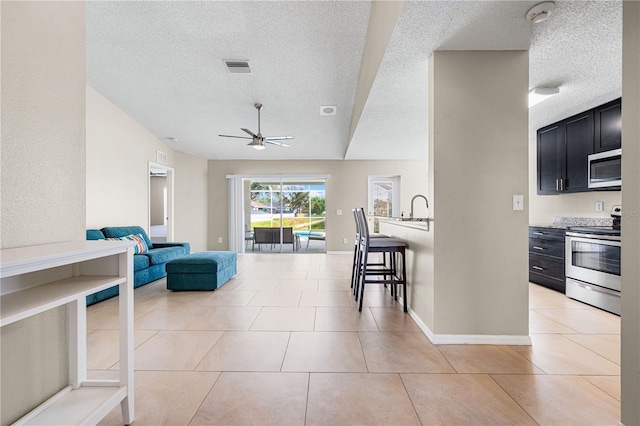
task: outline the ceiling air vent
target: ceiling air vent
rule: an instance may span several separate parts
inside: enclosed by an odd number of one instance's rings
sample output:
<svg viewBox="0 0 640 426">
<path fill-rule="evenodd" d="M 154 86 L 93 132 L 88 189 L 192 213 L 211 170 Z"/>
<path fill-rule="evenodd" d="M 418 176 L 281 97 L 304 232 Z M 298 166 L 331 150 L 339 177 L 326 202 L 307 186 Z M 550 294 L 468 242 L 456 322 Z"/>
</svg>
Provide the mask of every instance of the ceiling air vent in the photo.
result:
<svg viewBox="0 0 640 426">
<path fill-rule="evenodd" d="M 167 163 L 168 156 L 167 153 L 157 150 L 157 157 L 156 159 L 157 163 L 166 165 Z"/>
<path fill-rule="evenodd" d="M 252 73 L 252 72 L 249 66 L 249 62 L 245 60 L 224 60 L 225 64 L 227 68 L 230 73 Z"/>
</svg>

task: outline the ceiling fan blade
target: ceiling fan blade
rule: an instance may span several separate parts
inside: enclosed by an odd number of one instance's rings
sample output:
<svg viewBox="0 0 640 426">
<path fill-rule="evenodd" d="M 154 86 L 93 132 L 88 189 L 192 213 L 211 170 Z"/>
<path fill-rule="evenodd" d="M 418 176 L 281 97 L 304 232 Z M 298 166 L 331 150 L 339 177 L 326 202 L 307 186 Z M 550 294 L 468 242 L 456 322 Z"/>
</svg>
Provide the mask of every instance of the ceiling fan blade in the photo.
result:
<svg viewBox="0 0 640 426">
<path fill-rule="evenodd" d="M 241 128 L 241 130 L 248 134 L 252 136 L 253 138 L 258 137 L 258 136 L 249 130 L 245 128 Z"/>
<path fill-rule="evenodd" d="M 276 145 L 284 147 L 290 147 L 290 145 L 284 143 L 278 142 L 271 140 L 264 139 L 264 143 Z"/>
<path fill-rule="evenodd" d="M 265 149 L 265 144 L 270 144 L 285 147 L 290 147 L 290 145 L 277 141 L 285 141 L 295 139 L 291 136 L 281 136 L 263 137 L 260 130 L 261 122 L 260 117 L 260 113 L 262 106 L 259 102 L 253 105 L 257 109 L 258 117 L 258 133 L 256 134 L 245 128 L 240 129 L 251 137 L 227 135 L 220 134 L 219 137 L 224 137 L 244 139 L 248 139 L 252 141 L 247 145 L 259 150 Z"/>
<path fill-rule="evenodd" d="M 252 138 L 241 136 L 225 135 L 219 134 L 220 137 L 238 138 L 245 139 L 254 139 Z"/>
<path fill-rule="evenodd" d="M 291 136 L 274 136 L 272 137 L 264 137 L 265 141 L 270 141 L 287 140 L 291 140 L 295 138 Z"/>
</svg>

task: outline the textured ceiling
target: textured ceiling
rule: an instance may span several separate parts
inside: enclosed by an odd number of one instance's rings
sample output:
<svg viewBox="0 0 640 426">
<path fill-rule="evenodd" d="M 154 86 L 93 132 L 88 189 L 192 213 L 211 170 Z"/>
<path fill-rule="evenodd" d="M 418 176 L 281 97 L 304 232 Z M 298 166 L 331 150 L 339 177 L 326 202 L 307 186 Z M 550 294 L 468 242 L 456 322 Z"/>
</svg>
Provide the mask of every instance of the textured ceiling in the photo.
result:
<svg viewBox="0 0 640 426">
<path fill-rule="evenodd" d="M 532 35 L 530 54 L 530 87 L 556 85 L 560 87 L 560 94 L 550 98 L 530 109 L 530 138 L 535 134 L 536 129 L 591 108 L 621 96 L 622 90 L 622 4 L 618 1 L 598 1 L 594 2 L 578 1 L 556 2 L 556 11 L 543 25 L 535 26 Z"/>
<path fill-rule="evenodd" d="M 426 158 L 428 90 L 427 59 L 434 50 L 499 50 L 530 49 L 530 86 L 561 84 L 561 94 L 530 109 L 530 135 L 539 127 L 617 97 L 621 92 L 621 1 L 557 1 L 555 13 L 543 23 L 530 27 L 523 15 L 537 1 L 406 1 L 365 101 L 351 141 L 349 134 L 372 5 L 367 1 L 311 1 L 87 2 L 87 77 L 89 84 L 160 138 L 177 137 L 179 142 L 166 141 L 175 149 L 210 159 L 407 159 Z M 257 132 L 256 102 L 262 102 L 262 134 L 295 136 L 290 148 L 269 147 L 262 152 L 246 147 L 246 140 L 221 138 L 218 134 L 242 135 L 241 126 Z M 253 74 L 229 74 L 224 65 L 224 59 L 249 59 Z M 320 116 L 320 105 L 337 105 L 336 116 Z"/>
</svg>

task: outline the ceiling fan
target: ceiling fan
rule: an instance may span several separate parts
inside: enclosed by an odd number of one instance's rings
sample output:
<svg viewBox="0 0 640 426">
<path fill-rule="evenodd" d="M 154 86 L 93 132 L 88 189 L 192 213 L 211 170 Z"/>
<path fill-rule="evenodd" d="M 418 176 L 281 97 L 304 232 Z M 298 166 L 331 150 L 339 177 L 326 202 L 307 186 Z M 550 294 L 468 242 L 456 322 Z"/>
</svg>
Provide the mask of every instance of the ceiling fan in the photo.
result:
<svg viewBox="0 0 640 426">
<path fill-rule="evenodd" d="M 258 133 L 256 134 L 245 128 L 240 129 L 252 137 L 237 136 L 229 135 L 224 135 L 220 134 L 219 136 L 233 138 L 249 139 L 252 141 L 247 145 L 253 147 L 254 149 L 261 150 L 265 149 L 265 144 L 270 144 L 285 147 L 289 147 L 290 145 L 283 143 L 278 141 L 295 139 L 291 136 L 284 136 L 262 137 L 260 129 L 260 111 L 263 104 L 258 103 L 254 104 L 254 105 L 258 112 Z"/>
</svg>

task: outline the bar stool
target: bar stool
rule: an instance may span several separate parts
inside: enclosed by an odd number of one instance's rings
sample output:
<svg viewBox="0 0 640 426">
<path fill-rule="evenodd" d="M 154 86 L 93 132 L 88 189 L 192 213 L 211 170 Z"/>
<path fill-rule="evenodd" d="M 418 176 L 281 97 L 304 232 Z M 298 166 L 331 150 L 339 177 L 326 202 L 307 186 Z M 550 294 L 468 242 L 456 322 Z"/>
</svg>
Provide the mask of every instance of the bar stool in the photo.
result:
<svg viewBox="0 0 640 426">
<path fill-rule="evenodd" d="M 358 251 L 359 253 L 356 260 L 357 264 L 354 270 L 356 274 L 355 284 L 356 286 L 356 294 L 360 292 L 359 303 L 359 311 L 361 311 L 363 306 L 364 290 L 366 284 L 389 284 L 391 288 L 391 293 L 397 301 L 397 285 L 403 285 L 403 303 L 404 312 L 408 312 L 408 303 L 406 289 L 406 242 L 392 238 L 371 238 L 366 221 L 366 217 L 363 209 L 356 209 L 356 215 L 359 226 L 358 230 L 360 234 Z M 389 266 L 373 265 L 369 264 L 369 253 L 380 253 L 384 254 L 389 253 L 390 257 Z M 397 256 L 399 253 L 402 257 L 402 265 L 400 274 L 397 267 Z"/>
<path fill-rule="evenodd" d="M 360 209 L 352 209 L 356 230 L 352 268 L 351 287 L 356 300 L 358 300 L 356 277 L 358 276 L 357 269 L 359 264 L 360 248 L 360 237 L 361 233 L 360 226 L 359 214 L 364 214 L 364 209 L 358 208 Z M 383 253 L 382 263 L 370 263 L 370 266 L 386 266 L 386 254 Z M 388 238 L 390 237 L 384 234 L 374 233 L 376 234 L 370 234 L 370 238 Z"/>
</svg>

